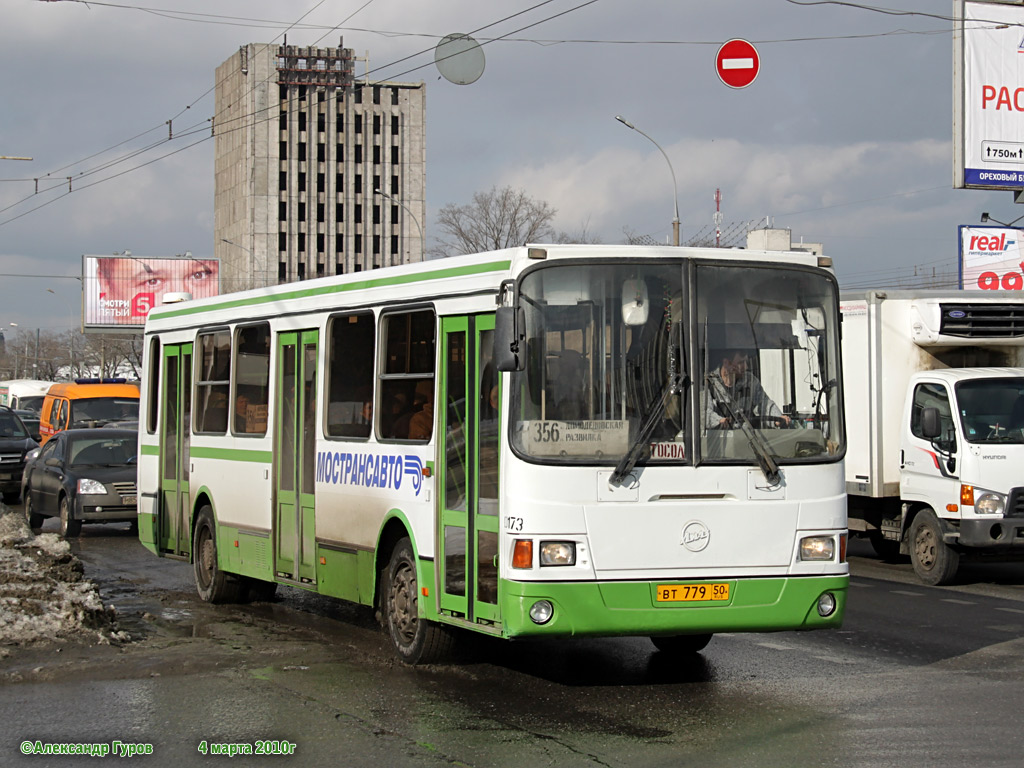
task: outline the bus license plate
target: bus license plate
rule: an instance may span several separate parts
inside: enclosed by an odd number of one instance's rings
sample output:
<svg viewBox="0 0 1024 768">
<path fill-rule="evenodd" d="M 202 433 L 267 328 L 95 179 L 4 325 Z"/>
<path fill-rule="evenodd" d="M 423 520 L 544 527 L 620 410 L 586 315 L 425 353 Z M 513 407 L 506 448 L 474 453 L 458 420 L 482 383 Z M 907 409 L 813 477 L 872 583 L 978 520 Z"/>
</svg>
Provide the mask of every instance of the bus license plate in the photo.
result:
<svg viewBox="0 0 1024 768">
<path fill-rule="evenodd" d="M 730 598 L 730 583 L 709 583 L 703 584 L 657 585 L 656 602 L 722 601 Z"/>
</svg>

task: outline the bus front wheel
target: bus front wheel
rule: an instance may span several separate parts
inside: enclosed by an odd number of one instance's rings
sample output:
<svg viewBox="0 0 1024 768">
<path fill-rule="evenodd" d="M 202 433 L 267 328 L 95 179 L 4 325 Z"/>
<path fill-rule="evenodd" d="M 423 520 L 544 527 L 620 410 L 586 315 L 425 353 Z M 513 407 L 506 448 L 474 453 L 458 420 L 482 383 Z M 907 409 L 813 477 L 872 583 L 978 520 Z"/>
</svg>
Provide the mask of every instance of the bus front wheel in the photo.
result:
<svg viewBox="0 0 1024 768">
<path fill-rule="evenodd" d="M 711 633 L 703 634 L 678 635 L 670 636 L 652 636 L 650 639 L 657 649 L 665 653 L 686 654 L 692 654 L 697 653 L 705 648 L 713 637 Z"/>
<path fill-rule="evenodd" d="M 420 618 L 418 610 L 418 587 L 416 561 L 410 540 L 404 537 L 395 546 L 385 573 L 382 598 L 384 623 L 398 656 L 407 664 L 431 663 L 445 658 L 451 650 L 452 638 L 448 629 L 430 621 Z"/>
<path fill-rule="evenodd" d="M 194 558 L 193 563 L 197 592 L 203 601 L 213 603 L 222 603 L 237 602 L 240 596 L 241 581 L 236 577 L 224 572 L 219 568 L 216 541 L 216 534 L 212 511 L 209 506 L 203 506 L 197 515 L 193 551 Z"/>
</svg>

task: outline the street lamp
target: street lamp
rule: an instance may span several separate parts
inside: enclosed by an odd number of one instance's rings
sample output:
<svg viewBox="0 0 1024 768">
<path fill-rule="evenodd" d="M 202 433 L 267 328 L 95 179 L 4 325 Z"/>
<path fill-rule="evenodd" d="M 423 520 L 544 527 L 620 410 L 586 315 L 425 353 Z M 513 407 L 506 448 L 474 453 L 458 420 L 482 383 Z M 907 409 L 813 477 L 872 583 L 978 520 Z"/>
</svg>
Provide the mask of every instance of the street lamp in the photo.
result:
<svg viewBox="0 0 1024 768">
<path fill-rule="evenodd" d="M 996 219 L 991 217 L 988 212 L 983 212 L 981 215 L 981 222 L 985 223 L 991 220 L 1005 227 L 1011 227 L 1018 221 L 1024 217 L 1023 215 L 1015 219 L 1011 222 L 1007 224 Z"/>
<path fill-rule="evenodd" d="M 673 246 L 679 246 L 680 242 L 680 226 L 678 208 L 678 200 L 676 179 L 673 168 L 668 156 L 659 144 L 648 135 L 620 115 L 616 115 L 615 119 L 627 127 L 639 133 L 650 141 L 657 147 L 664 157 L 668 165 L 672 178 L 674 205 L 674 217 L 672 222 L 673 228 Z"/>
<path fill-rule="evenodd" d="M 374 189 L 375 193 L 403 207 L 410 216 L 416 225 L 421 241 L 421 260 L 425 258 L 425 241 L 423 231 L 417 218 L 405 203 L 384 192 L 380 189 Z"/>
</svg>

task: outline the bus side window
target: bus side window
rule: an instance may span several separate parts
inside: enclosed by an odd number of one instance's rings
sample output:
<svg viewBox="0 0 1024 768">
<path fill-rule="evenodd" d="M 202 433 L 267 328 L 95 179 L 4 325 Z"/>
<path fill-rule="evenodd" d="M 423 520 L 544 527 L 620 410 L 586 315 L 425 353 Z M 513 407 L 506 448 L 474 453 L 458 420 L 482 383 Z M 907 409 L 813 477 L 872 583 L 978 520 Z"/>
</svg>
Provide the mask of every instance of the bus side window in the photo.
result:
<svg viewBox="0 0 1024 768">
<path fill-rule="evenodd" d="M 383 318 L 381 332 L 384 348 L 382 358 L 383 369 L 380 375 L 380 434 L 383 439 L 430 441 L 434 419 L 435 315 L 430 309 L 411 312 L 390 314 Z"/>
<path fill-rule="evenodd" d="M 238 328 L 233 363 L 235 390 L 234 394 L 232 428 L 236 434 L 265 435 L 267 430 L 269 403 L 270 359 L 270 333 L 269 324 L 262 324 Z"/>
<path fill-rule="evenodd" d="M 199 369 L 196 375 L 196 401 L 194 409 L 194 431 L 199 432 L 224 434 L 227 430 L 231 339 L 229 331 L 225 330 L 200 334 L 197 345 L 200 351 L 198 356 Z"/>
<path fill-rule="evenodd" d="M 328 392 L 326 434 L 330 437 L 347 437 L 366 438 L 370 436 L 373 416 L 372 401 L 374 369 L 375 330 L 373 313 L 362 312 L 333 317 L 329 332 L 327 383 Z"/>
</svg>

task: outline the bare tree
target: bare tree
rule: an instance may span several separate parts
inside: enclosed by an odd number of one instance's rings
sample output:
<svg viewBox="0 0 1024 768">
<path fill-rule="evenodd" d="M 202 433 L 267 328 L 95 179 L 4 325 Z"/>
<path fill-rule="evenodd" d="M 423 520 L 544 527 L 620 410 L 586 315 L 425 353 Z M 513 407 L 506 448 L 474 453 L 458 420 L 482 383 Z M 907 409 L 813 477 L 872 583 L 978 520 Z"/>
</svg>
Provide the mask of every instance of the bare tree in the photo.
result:
<svg viewBox="0 0 1024 768">
<path fill-rule="evenodd" d="M 524 245 L 530 242 L 540 242 L 554 237 L 551 222 L 557 211 L 546 202 L 532 199 L 524 191 L 506 187 L 499 189 L 492 187 L 491 191 L 474 193 L 472 204 L 460 206 L 453 204 L 446 205 L 438 212 L 438 224 L 444 234 L 434 252 L 440 256 L 473 253 Z"/>
</svg>

